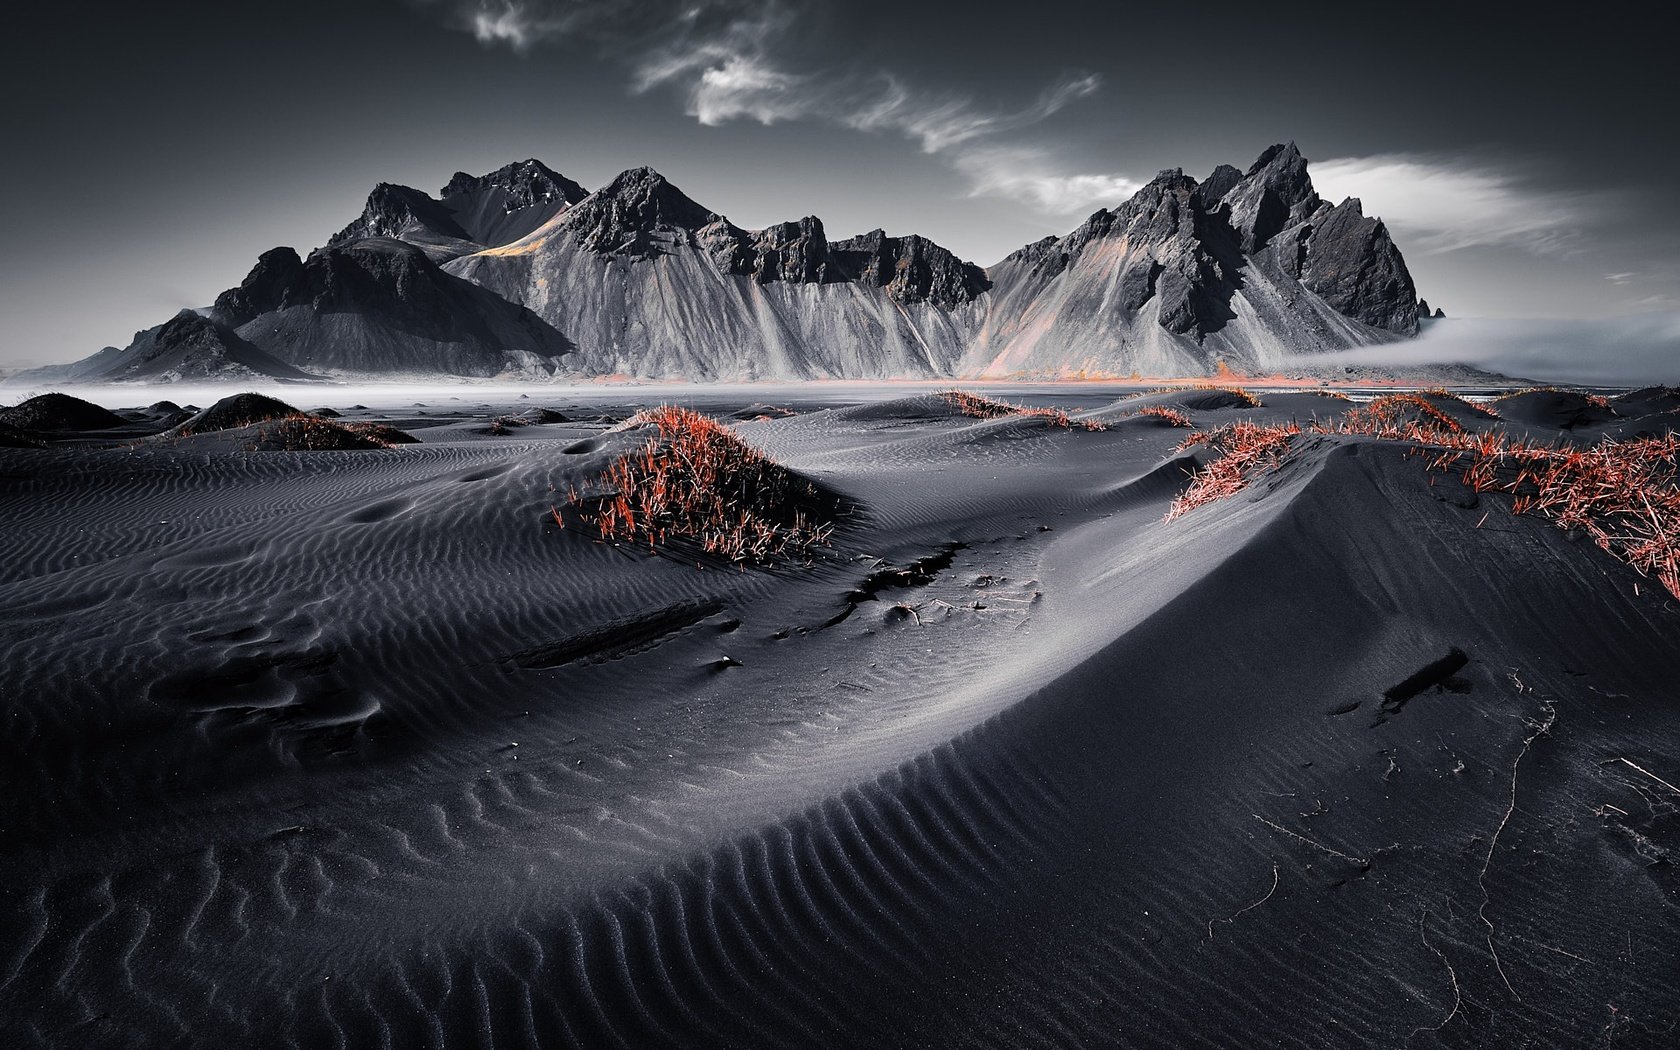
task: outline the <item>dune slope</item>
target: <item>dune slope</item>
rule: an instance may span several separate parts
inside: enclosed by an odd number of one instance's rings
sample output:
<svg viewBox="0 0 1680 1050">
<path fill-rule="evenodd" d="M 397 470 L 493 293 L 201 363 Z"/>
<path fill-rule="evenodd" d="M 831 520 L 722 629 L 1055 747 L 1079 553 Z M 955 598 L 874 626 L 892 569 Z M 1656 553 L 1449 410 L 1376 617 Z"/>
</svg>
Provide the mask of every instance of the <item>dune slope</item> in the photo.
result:
<svg viewBox="0 0 1680 1050">
<path fill-rule="evenodd" d="M 1108 429 L 1061 428 L 1041 417 L 967 418 L 932 396 L 746 421 L 738 434 L 853 507 L 814 561 L 740 572 L 598 542 L 550 509 L 641 437 L 603 425 L 537 424 L 490 439 L 442 426 L 393 451 L 215 455 L 163 446 L 4 450 L 0 655 L 12 701 L 0 735 L 1 799 L 0 1031 L 8 1045 L 501 1046 L 1031 1046 L 1660 1045 L 1677 1009 L 1680 720 L 1668 670 L 1680 654 L 1680 611 L 1665 592 L 1599 550 L 1427 472 L 1395 444 L 1312 436 L 1285 468 L 1234 498 L 1162 521 L 1198 455 L 1173 451 L 1184 433 L 1121 403 L 1084 414 Z M 1173 402 L 1200 424 L 1341 412 L 1345 402 L 1284 393 L 1253 409 L 1199 392 Z"/>
</svg>

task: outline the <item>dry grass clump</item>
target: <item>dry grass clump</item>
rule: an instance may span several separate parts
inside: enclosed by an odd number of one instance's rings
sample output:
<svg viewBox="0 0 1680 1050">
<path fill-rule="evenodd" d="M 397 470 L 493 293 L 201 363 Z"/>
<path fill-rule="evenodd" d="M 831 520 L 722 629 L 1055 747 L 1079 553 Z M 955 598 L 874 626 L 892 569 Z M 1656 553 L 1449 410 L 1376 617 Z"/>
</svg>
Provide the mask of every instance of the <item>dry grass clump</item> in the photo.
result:
<svg viewBox="0 0 1680 1050">
<path fill-rule="evenodd" d="M 1160 387 L 1149 391 L 1144 395 L 1181 393 L 1187 391 L 1198 391 L 1224 393 L 1233 397 L 1246 407 L 1253 408 L 1262 407 L 1263 403 L 1260 398 L 1243 387 L 1205 383 L 1190 383 L 1181 385 Z"/>
<path fill-rule="evenodd" d="M 1182 451 L 1203 444 L 1219 457 L 1196 472 L 1189 487 L 1173 502 L 1166 519 L 1170 521 L 1197 507 L 1233 495 L 1245 487 L 1254 476 L 1281 465 L 1289 449 L 1291 439 L 1301 431 L 1297 424 L 1261 425 L 1246 421 L 1239 421 L 1213 430 L 1192 434 L 1178 447 Z"/>
<path fill-rule="evenodd" d="M 572 491 L 569 503 L 580 508 L 579 517 L 607 539 L 647 544 L 651 551 L 674 541 L 698 544 L 705 553 L 739 564 L 762 563 L 783 557 L 808 558 L 817 547 L 827 545 L 834 528 L 832 506 L 826 506 L 815 485 L 782 467 L 742 440 L 728 427 L 695 411 L 674 406 L 663 406 L 634 415 L 623 428 L 653 427 L 644 445 L 617 458 L 599 478 L 602 493 L 588 497 Z M 554 518 L 565 525 L 558 509 Z"/>
<path fill-rule="evenodd" d="M 1363 436 L 1409 444 L 1417 451 L 1436 450 L 1428 465 L 1434 470 L 1459 470 L 1464 484 L 1476 492 L 1509 494 L 1513 514 L 1537 514 L 1568 530 L 1578 530 L 1643 575 L 1653 576 L 1669 591 L 1680 598 L 1680 434 L 1620 441 L 1605 439 L 1590 447 L 1542 445 L 1497 432 L 1473 433 L 1446 417 L 1403 418 L 1416 395 L 1393 395 L 1331 422 L 1313 422 L 1307 432 Z M 1191 435 L 1180 448 L 1204 444 L 1222 456 L 1197 472 L 1187 490 L 1172 504 L 1166 519 L 1170 521 L 1196 507 L 1230 496 L 1247 486 L 1253 478 L 1284 463 L 1299 427 L 1296 423 L 1261 425 L 1243 422 Z"/>
<path fill-rule="evenodd" d="M 370 422 L 342 422 L 336 424 L 357 434 L 361 435 L 387 447 L 399 444 L 410 444 L 419 443 L 420 439 L 409 433 L 393 426 L 386 424 Z"/>
<path fill-rule="evenodd" d="M 1126 416 L 1147 416 L 1156 418 L 1173 427 L 1194 429 L 1194 422 L 1181 411 L 1163 406 L 1149 406 L 1129 413 Z"/>
<path fill-rule="evenodd" d="M 1464 431 L 1463 425 L 1424 397 L 1417 394 L 1404 393 L 1383 396 L 1345 413 L 1336 424 L 1327 424 L 1334 432 L 1372 436 L 1390 440 L 1432 441 L 1440 433 L 1456 434 Z"/>
<path fill-rule="evenodd" d="M 1419 390 L 1419 394 L 1428 397 L 1453 401 L 1464 406 L 1469 410 L 1484 417 L 1496 419 L 1500 418 L 1498 412 L 1483 403 L 1472 402 L 1460 395 L 1443 387 L 1435 387 Z"/>
<path fill-rule="evenodd" d="M 1611 409 L 1611 404 L 1609 398 L 1603 395 L 1595 394 L 1554 386 L 1535 386 L 1513 391 L 1499 396 L 1495 401 L 1501 401 L 1513 398 L 1539 393 L 1557 393 L 1574 395 L 1597 407 L 1604 409 Z"/>
<path fill-rule="evenodd" d="M 345 424 L 302 413 L 258 423 L 256 437 L 247 446 L 247 451 L 334 451 L 387 449 L 396 443 L 415 441 L 413 437 L 394 428 L 377 424 Z M 191 432 L 186 430 L 181 436 L 189 436 Z"/>
<path fill-rule="evenodd" d="M 1622 442 L 1605 439 L 1588 448 L 1545 446 L 1497 435 L 1467 436 L 1435 457 L 1430 466 L 1444 470 L 1462 467 L 1462 481 L 1476 492 L 1500 491 L 1511 495 L 1513 514 L 1535 513 L 1554 521 L 1560 528 L 1582 531 L 1606 551 L 1635 567 L 1641 574 L 1655 576 L 1664 587 L 1680 598 L 1680 435 L 1671 432 L 1659 437 L 1644 437 Z"/>
<path fill-rule="evenodd" d="M 1107 426 L 1099 422 L 1087 420 L 1073 421 L 1066 411 L 1059 409 L 1022 406 L 957 389 L 938 392 L 938 396 L 962 415 L 980 419 L 989 419 L 1016 416 L 1042 418 L 1051 426 L 1069 428 L 1074 426 L 1093 431 L 1105 430 Z"/>
</svg>

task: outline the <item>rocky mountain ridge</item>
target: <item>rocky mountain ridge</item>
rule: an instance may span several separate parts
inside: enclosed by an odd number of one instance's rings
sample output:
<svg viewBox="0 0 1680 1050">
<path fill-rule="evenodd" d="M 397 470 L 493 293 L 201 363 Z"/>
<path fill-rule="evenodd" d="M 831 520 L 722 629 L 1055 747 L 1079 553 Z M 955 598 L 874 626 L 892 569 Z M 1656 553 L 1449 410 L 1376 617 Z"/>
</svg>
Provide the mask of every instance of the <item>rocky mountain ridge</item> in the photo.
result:
<svg viewBox="0 0 1680 1050">
<path fill-rule="evenodd" d="M 604 375 L 697 380 L 1112 374 L 1188 375 L 1273 369 L 1286 358 L 1411 337 L 1429 314 L 1385 225 L 1351 198 L 1335 205 L 1317 196 L 1300 151 L 1291 143 L 1269 147 L 1246 172 L 1222 164 L 1200 182 L 1176 169 L 1163 172 L 1123 203 L 1099 210 L 1067 235 L 1042 238 L 984 270 L 920 235 L 890 236 L 881 230 L 832 241 L 815 215 L 750 231 L 694 201 L 653 168 L 630 168 L 593 193 L 532 159 L 480 176 L 457 173 L 436 197 L 394 183 L 375 186 L 361 215 L 306 257 L 287 247 L 264 253 L 246 279 L 202 312 L 191 369 L 313 374 L 583 377 Z M 134 367 L 181 337 L 166 325 L 137 334 L 135 342 L 67 367 L 80 377 L 151 378 L 171 372 Z"/>
</svg>

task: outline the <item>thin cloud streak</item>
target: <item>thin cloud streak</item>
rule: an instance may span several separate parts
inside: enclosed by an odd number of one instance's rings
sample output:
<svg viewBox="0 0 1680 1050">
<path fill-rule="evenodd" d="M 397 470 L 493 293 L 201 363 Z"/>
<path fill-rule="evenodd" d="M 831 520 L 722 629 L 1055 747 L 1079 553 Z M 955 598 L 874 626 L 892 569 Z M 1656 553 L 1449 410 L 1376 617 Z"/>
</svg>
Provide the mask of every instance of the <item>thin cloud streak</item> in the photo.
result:
<svg viewBox="0 0 1680 1050">
<path fill-rule="evenodd" d="M 968 97 L 923 92 L 888 71 L 869 75 L 833 68 L 791 73 L 787 56 L 798 50 L 805 6 L 797 0 L 709 0 L 683 5 L 673 2 L 627 8 L 605 0 L 415 0 L 427 7 L 443 6 L 452 24 L 470 32 L 482 45 L 524 52 L 543 41 L 593 46 L 628 67 L 628 89 L 637 94 L 665 88 L 683 97 L 686 112 L 707 127 L 743 120 L 769 125 L 784 121 L 817 120 L 863 133 L 898 135 L 949 164 L 969 181 L 969 195 L 1012 198 L 1049 215 L 1066 215 L 1121 201 L 1141 183 L 1117 173 L 1069 173 L 1046 146 L 1022 146 L 1008 140 L 1101 90 L 1101 77 L 1087 72 L 1068 73 L 1051 82 L 1033 102 L 1017 110 L 987 109 Z"/>
<path fill-rule="evenodd" d="M 1404 238 L 1409 252 L 1442 253 L 1483 246 L 1513 247 L 1544 255 L 1568 255 L 1578 249 L 1579 231 L 1593 219 L 1594 207 L 1584 196 L 1534 188 L 1507 173 L 1470 163 L 1397 153 L 1326 160 L 1312 164 L 1312 180 L 1322 195 L 1335 201 L 1350 196 L 1361 198 L 1367 214 L 1379 215 Z"/>
</svg>

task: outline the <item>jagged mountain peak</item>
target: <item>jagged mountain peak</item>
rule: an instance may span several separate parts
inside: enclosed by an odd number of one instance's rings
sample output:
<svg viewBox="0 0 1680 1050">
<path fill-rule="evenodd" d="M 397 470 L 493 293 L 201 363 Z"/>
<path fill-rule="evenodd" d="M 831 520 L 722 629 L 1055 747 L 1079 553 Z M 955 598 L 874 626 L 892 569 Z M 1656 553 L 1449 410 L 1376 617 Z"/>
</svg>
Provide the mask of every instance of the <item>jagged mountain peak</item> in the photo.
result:
<svg viewBox="0 0 1680 1050">
<path fill-rule="evenodd" d="M 458 171 L 438 194 L 445 199 L 497 188 L 503 189 L 524 199 L 526 206 L 541 200 L 559 199 L 570 205 L 588 195 L 581 185 L 550 168 L 540 161 L 533 158 L 508 164 L 485 175 L 477 176 Z"/>
<path fill-rule="evenodd" d="M 1308 162 L 1293 142 L 1268 147 L 1245 174 L 1219 200 L 1228 210 L 1228 218 L 1244 252 L 1251 253 L 1262 250 L 1275 234 L 1306 219 L 1321 203 L 1308 174 Z"/>
<path fill-rule="evenodd" d="M 873 231 L 833 241 L 816 215 L 745 230 L 695 201 L 653 167 L 630 167 L 590 194 L 533 158 L 481 175 L 455 174 L 437 200 L 407 186 L 381 182 L 370 195 L 362 218 L 305 259 L 288 247 L 265 252 L 241 284 L 223 294 L 200 322 L 184 316 L 88 364 L 99 371 L 160 360 L 179 372 L 246 353 L 236 338 L 292 367 L 351 372 L 602 374 L 711 378 L 1008 374 L 1073 368 L 1197 374 L 1222 361 L 1260 368 L 1291 354 L 1340 349 L 1416 334 L 1417 293 L 1388 229 L 1353 197 L 1334 205 L 1317 197 L 1301 150 L 1290 141 L 1267 148 L 1245 172 L 1222 164 L 1199 182 L 1176 167 L 1161 171 L 1124 202 L 1097 211 L 1066 236 L 1042 238 L 984 271 L 925 237 Z"/>
<path fill-rule="evenodd" d="M 449 209 L 422 191 L 395 183 L 379 182 L 369 194 L 362 215 L 328 240 L 328 246 L 337 246 L 372 237 L 406 238 L 421 234 L 429 239 L 444 238 L 469 239 L 467 234 L 454 219 Z"/>
<path fill-rule="evenodd" d="M 652 235 L 658 230 L 674 230 L 689 235 L 720 220 L 720 216 L 694 201 L 653 168 L 645 166 L 624 170 L 606 185 L 573 206 L 563 222 L 580 236 L 586 248 L 599 253 L 647 257 L 657 252 Z"/>
<path fill-rule="evenodd" d="M 960 258 L 939 244 L 917 234 L 893 237 L 878 228 L 867 233 L 830 244 L 831 254 L 847 277 L 883 287 L 894 301 L 906 304 L 927 302 L 950 307 L 975 300 L 992 286 L 983 269 Z"/>
</svg>

